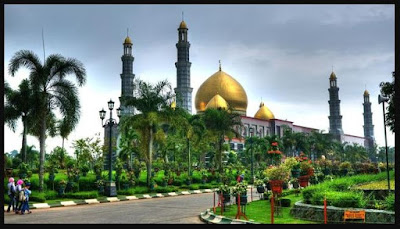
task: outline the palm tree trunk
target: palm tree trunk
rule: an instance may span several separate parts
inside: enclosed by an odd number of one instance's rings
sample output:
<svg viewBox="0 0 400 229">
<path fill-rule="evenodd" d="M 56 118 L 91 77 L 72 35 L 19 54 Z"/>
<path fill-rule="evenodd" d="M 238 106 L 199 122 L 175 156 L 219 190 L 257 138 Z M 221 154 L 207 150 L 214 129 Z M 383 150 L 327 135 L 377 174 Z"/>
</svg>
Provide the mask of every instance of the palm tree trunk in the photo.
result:
<svg viewBox="0 0 400 229">
<path fill-rule="evenodd" d="M 153 138 L 153 133 L 152 126 L 150 126 L 149 131 L 149 137 L 148 154 L 147 171 L 147 186 L 150 187 L 151 174 L 152 160 L 152 156 Z"/>
<path fill-rule="evenodd" d="M 26 121 L 24 117 L 23 120 L 23 131 L 22 148 L 22 160 L 25 164 L 27 161 L 27 152 L 26 135 L 27 134 Z"/>
<path fill-rule="evenodd" d="M 44 184 L 44 172 L 45 154 L 45 149 L 46 131 L 46 115 L 42 118 L 41 122 L 42 120 L 40 135 L 39 139 L 40 141 L 40 158 L 39 177 L 39 192 L 43 192 Z"/>
</svg>

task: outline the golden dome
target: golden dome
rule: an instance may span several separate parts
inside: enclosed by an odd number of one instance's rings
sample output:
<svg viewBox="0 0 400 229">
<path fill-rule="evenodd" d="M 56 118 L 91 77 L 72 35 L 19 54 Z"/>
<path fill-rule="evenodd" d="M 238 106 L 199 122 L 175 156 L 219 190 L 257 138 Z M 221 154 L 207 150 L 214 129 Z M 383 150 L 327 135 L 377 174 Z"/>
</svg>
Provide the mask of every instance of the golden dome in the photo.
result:
<svg viewBox="0 0 400 229">
<path fill-rule="evenodd" d="M 180 24 L 179 29 L 188 29 L 186 24 L 183 20 Z"/>
<path fill-rule="evenodd" d="M 333 80 L 337 78 L 334 72 L 332 70 L 331 76 L 330 74 L 330 79 Z"/>
<path fill-rule="evenodd" d="M 132 42 L 129 36 L 127 36 L 124 42 L 124 44 L 132 44 Z"/>
<path fill-rule="evenodd" d="M 221 96 L 217 93 L 207 104 L 205 108 L 205 109 L 212 108 L 216 109 L 221 108 L 226 109 L 228 108 L 228 104 L 226 100 Z"/>
<path fill-rule="evenodd" d="M 369 96 L 369 92 L 366 90 L 365 89 L 364 96 Z"/>
<path fill-rule="evenodd" d="M 217 93 L 231 106 L 234 111 L 237 111 L 241 114 L 245 115 L 246 113 L 248 101 L 247 96 L 245 91 L 238 81 L 237 81 L 231 76 L 223 71 L 219 70 L 207 79 L 199 88 L 196 94 L 195 99 L 195 105 L 197 113 L 202 112 L 206 109 L 207 104 Z"/>
<path fill-rule="evenodd" d="M 266 107 L 263 102 L 260 103 L 260 107 L 259 109 L 256 113 L 254 117 L 258 119 L 268 120 L 273 119 L 275 119 L 274 114 L 269 110 L 270 109 Z"/>
</svg>

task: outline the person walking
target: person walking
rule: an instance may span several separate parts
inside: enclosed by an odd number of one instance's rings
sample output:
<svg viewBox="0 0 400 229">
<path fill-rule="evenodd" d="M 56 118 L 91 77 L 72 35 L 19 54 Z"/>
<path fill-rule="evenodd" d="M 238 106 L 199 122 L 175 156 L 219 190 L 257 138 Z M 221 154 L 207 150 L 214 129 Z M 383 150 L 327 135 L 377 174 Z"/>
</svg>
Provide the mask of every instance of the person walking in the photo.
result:
<svg viewBox="0 0 400 229">
<path fill-rule="evenodd" d="M 23 180 L 20 179 L 17 181 L 16 192 L 15 198 L 16 202 L 16 208 L 15 213 L 18 214 L 21 209 L 23 203 L 22 199 L 23 200 L 24 191 L 22 187 L 23 182 L 24 184 Z"/>
<path fill-rule="evenodd" d="M 9 182 L 7 186 L 8 188 L 8 195 L 10 199 L 9 206 L 8 204 L 7 212 L 10 212 L 11 207 L 14 212 L 16 211 L 15 200 L 16 187 L 15 186 L 14 179 L 15 178 L 11 177 L 9 178 Z"/>
<path fill-rule="evenodd" d="M 31 190 L 29 190 L 31 184 L 28 181 L 25 185 L 24 192 L 25 199 L 24 197 L 22 208 L 21 211 L 21 215 L 24 215 L 26 210 L 28 213 L 28 214 L 32 213 L 29 208 L 29 197 L 31 194 Z"/>
</svg>

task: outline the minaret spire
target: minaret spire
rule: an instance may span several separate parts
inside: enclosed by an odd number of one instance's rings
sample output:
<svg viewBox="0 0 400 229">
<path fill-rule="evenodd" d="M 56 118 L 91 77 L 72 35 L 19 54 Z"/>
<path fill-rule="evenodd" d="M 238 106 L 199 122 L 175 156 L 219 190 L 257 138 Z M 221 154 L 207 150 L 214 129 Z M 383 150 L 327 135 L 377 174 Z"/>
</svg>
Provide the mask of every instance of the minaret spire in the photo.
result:
<svg viewBox="0 0 400 229">
<path fill-rule="evenodd" d="M 219 60 L 219 71 L 221 71 L 221 60 Z"/>
<path fill-rule="evenodd" d="M 191 63 L 189 60 L 189 52 L 190 44 L 188 41 L 188 28 L 186 24 L 183 20 L 184 20 L 184 13 L 182 10 L 182 21 L 178 29 L 178 42 L 176 43 L 177 53 L 177 61 L 175 64 L 177 71 L 177 86 L 174 90 L 176 94 L 176 101 L 177 107 L 180 107 L 188 111 L 191 115 L 192 111 L 192 92 L 193 88 L 190 87 L 190 71 Z"/>
<path fill-rule="evenodd" d="M 363 115 L 364 117 L 364 135 L 365 141 L 364 146 L 368 149 L 372 149 L 374 146 L 375 141 L 374 136 L 374 126 L 372 123 L 372 114 L 371 107 L 370 96 L 369 92 L 365 89 L 364 94 L 364 101 L 363 105 L 364 111 Z M 369 158 L 374 162 L 375 158 Z"/>
<path fill-rule="evenodd" d="M 182 11 L 182 21 L 184 21 L 184 11 Z"/>
<path fill-rule="evenodd" d="M 328 116 L 330 125 L 329 132 L 333 135 L 335 139 L 341 141 L 341 135 L 343 135 L 342 124 L 342 117 L 340 114 L 340 108 L 339 91 L 339 87 L 337 87 L 337 78 L 333 71 L 332 71 L 332 72 L 329 78 L 330 84 L 330 88 L 328 89 L 329 93 L 329 107 L 330 115 Z M 332 70 L 333 70 L 333 66 L 332 65 Z"/>
</svg>

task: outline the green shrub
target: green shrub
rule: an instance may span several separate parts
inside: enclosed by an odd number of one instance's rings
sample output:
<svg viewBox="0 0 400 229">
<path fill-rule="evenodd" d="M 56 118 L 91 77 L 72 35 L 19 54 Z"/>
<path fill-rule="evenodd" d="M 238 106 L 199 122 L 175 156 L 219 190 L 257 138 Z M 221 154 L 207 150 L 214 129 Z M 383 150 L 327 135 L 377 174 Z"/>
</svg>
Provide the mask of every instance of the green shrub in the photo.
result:
<svg viewBox="0 0 400 229">
<path fill-rule="evenodd" d="M 45 199 L 48 200 L 53 200 L 58 198 L 57 194 L 59 194 L 55 191 L 49 190 L 50 191 L 46 191 L 44 192 L 45 196 Z"/>
<path fill-rule="evenodd" d="M 142 194 L 149 193 L 149 188 L 145 186 L 138 186 L 136 187 L 135 188 L 135 194 Z"/>
<path fill-rule="evenodd" d="M 170 186 L 164 187 L 159 186 L 155 188 L 155 192 L 160 193 L 166 193 L 178 191 L 178 187 L 172 186 Z"/>
<path fill-rule="evenodd" d="M 32 191 L 32 193 L 30 197 L 29 198 L 30 201 L 41 202 L 45 202 L 46 200 L 45 193 L 43 192 L 41 193 L 37 191 Z"/>
<path fill-rule="evenodd" d="M 191 184 L 190 186 L 189 184 L 189 189 L 192 190 L 198 190 L 199 189 L 199 185 L 197 184 Z"/>
<path fill-rule="evenodd" d="M 95 175 L 91 174 L 89 174 L 85 177 L 81 176 L 79 180 L 79 191 L 90 191 L 97 190 L 96 179 Z"/>
<path fill-rule="evenodd" d="M 395 209 L 394 210 L 395 206 L 395 197 L 394 193 L 390 193 L 388 197 L 385 199 L 386 207 L 387 210 L 394 211 Z"/>
<path fill-rule="evenodd" d="M 65 193 L 64 197 L 66 198 L 81 199 L 90 199 L 97 198 L 98 196 L 98 191 L 84 191 L 80 192 L 70 193 Z"/>
<path fill-rule="evenodd" d="M 4 194 L 4 203 L 7 204 L 10 202 L 10 199 L 8 195 L 6 194 Z"/>
<path fill-rule="evenodd" d="M 212 184 L 206 184 L 208 183 L 204 184 L 200 184 L 199 187 L 201 189 L 209 189 L 213 188 Z"/>
<path fill-rule="evenodd" d="M 303 189 L 302 192 L 303 198 L 306 203 L 310 203 L 311 201 L 312 196 L 317 192 L 321 192 L 323 189 L 318 185 L 312 185 L 314 186 L 310 186 Z"/>
<path fill-rule="evenodd" d="M 135 188 L 128 188 L 130 189 L 122 190 L 118 190 L 117 193 L 119 195 L 128 195 L 126 196 L 134 195 L 135 193 Z"/>
<path fill-rule="evenodd" d="M 327 196 L 327 199 L 332 201 L 331 204 L 336 207 L 345 207 L 362 208 L 365 206 L 365 202 L 363 199 L 363 194 L 358 192 L 329 192 Z"/>
</svg>

